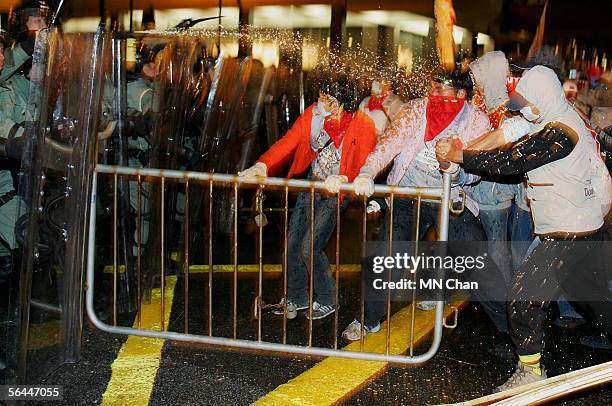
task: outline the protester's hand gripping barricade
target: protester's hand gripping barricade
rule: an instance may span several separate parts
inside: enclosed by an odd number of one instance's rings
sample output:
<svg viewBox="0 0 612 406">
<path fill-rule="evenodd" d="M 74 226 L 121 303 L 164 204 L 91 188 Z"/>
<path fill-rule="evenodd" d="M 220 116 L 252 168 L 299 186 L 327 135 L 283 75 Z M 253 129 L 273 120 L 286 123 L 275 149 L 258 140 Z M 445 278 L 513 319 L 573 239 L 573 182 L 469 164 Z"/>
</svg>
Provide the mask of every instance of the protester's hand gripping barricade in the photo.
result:
<svg viewBox="0 0 612 406">
<path fill-rule="evenodd" d="M 288 321 L 286 316 L 274 316 L 264 310 L 280 305 L 266 305 L 263 298 L 274 298 L 271 294 L 281 295 L 287 304 L 287 279 L 288 223 L 291 193 L 304 190 L 309 196 L 310 219 L 314 219 L 315 195 L 324 191 L 324 183 L 306 180 L 290 180 L 279 178 L 242 179 L 235 175 L 98 165 L 95 170 L 93 188 L 92 203 L 97 200 L 96 191 L 99 180 L 109 176 L 115 181 L 124 177 L 139 182 L 157 182 L 162 185 L 159 205 L 163 206 L 165 185 L 174 184 L 185 192 L 185 224 L 190 224 L 188 207 L 196 184 L 208 192 L 203 201 L 205 221 L 197 226 L 207 231 L 207 242 L 204 246 L 182 245 L 180 268 L 176 277 L 182 280 L 182 303 L 174 305 L 173 312 L 183 312 L 182 323 L 176 321 L 168 323 L 169 301 L 167 292 L 168 268 L 164 264 L 167 254 L 162 250 L 158 252 L 160 267 L 157 271 L 159 286 L 153 296 L 160 297 L 153 312 L 156 321 L 154 330 L 146 327 L 140 304 L 133 327 L 115 321 L 109 325 L 98 318 L 94 305 L 96 256 L 96 211 L 90 212 L 86 299 L 88 316 L 95 326 L 107 332 L 214 345 L 230 349 L 248 349 L 279 353 L 339 357 L 413 364 L 425 362 L 435 354 L 440 344 L 445 319 L 443 298 L 439 297 L 435 309 L 433 342 L 426 352 L 414 356 L 414 343 L 410 341 L 410 355 L 393 354 L 390 317 L 387 318 L 386 348 L 368 352 L 362 335 L 358 350 L 342 351 L 338 328 L 342 312 L 336 311 L 333 316 L 331 337 L 323 339 L 322 334 L 329 329 L 329 324 L 320 325 L 310 317 L 305 324 L 297 321 Z M 265 263 L 265 238 L 271 234 L 266 231 L 263 222 L 257 222 L 254 253 L 256 264 L 253 270 L 256 281 L 241 278 L 251 266 L 242 264 L 246 244 L 240 240 L 254 240 L 244 234 L 239 202 L 244 194 L 251 193 L 253 188 L 268 194 L 279 193 L 283 207 L 276 209 L 280 216 L 279 225 L 282 249 L 281 282 L 269 279 L 274 265 Z M 424 198 L 441 203 L 439 241 L 446 241 L 450 203 L 450 174 L 444 174 L 444 188 L 406 188 L 377 185 L 375 191 L 377 195 L 387 197 L 392 201 L 396 198 L 416 197 L 418 206 Z M 233 209 L 225 219 L 231 227 L 231 263 L 227 266 L 214 264 L 213 232 L 215 192 L 218 187 L 229 191 Z M 344 234 L 341 218 L 341 197 L 337 195 L 337 214 L 335 249 L 333 273 L 336 281 L 336 301 L 342 286 L 340 276 L 351 266 L 341 263 L 341 240 L 348 239 L 352 245 L 365 241 L 367 225 L 366 199 L 357 198 L 361 236 L 357 239 L 354 233 Z M 189 259 L 194 249 L 207 251 L 207 266 L 192 265 Z M 138 249 L 136 276 L 137 292 L 141 291 L 142 263 Z M 309 310 L 305 311 L 312 313 L 314 279 L 309 277 Z M 312 276 L 313 264 L 312 250 L 314 222 L 310 220 L 311 252 L 309 267 Z M 263 199 L 258 197 L 255 211 L 260 214 L 264 212 Z M 362 291 L 358 297 L 362 321 L 364 316 L 363 295 Z M 352 184 L 344 184 L 339 193 L 352 193 Z M 189 227 L 184 227 L 182 239 L 190 242 Z M 113 266 L 115 276 L 121 268 L 115 259 Z M 387 292 L 387 309 L 391 310 L 391 293 Z M 161 217 L 159 227 L 163 230 L 167 219 Z M 195 290 L 205 298 L 196 298 L 189 290 Z M 115 211 L 112 222 L 116 226 L 118 219 Z M 411 327 L 410 338 L 414 337 L 414 322 Z M 160 234 L 163 248 L 166 234 Z M 142 214 L 136 212 L 137 223 Z M 113 303 L 113 313 L 118 310 Z M 304 334 L 295 333 L 300 328 Z M 322 341 L 329 346 L 319 346 Z M 393 218 L 392 208 L 389 215 Z"/>
<path fill-rule="evenodd" d="M 338 324 L 347 322 L 343 308 L 360 307 L 363 320 L 363 297 L 358 288 L 352 289 L 352 299 L 333 315 L 329 329 L 311 318 L 305 325 L 266 313 L 273 301 L 287 297 L 287 237 L 290 203 L 294 192 L 307 191 L 311 212 L 314 197 L 324 191 L 324 183 L 271 178 L 251 183 L 223 173 L 241 171 L 256 157 L 258 140 L 267 139 L 271 143 L 281 131 L 272 129 L 276 125 L 286 126 L 304 109 L 304 72 L 288 75 L 251 58 L 230 58 L 221 53 L 213 64 L 200 54 L 198 46 L 215 42 L 206 34 L 177 34 L 152 36 L 165 45 L 156 63 L 158 78 L 151 113 L 133 114 L 126 74 L 126 40 L 100 30 L 95 34 L 64 34 L 54 29 L 39 37 L 33 65 L 46 73 L 32 80 L 27 132 L 29 138 L 23 161 L 20 194 L 25 197 L 29 215 L 18 230 L 24 255 L 20 284 L 22 299 L 16 303 L 15 319 L 20 321 L 15 341 L 19 343 L 18 361 L 24 381 L 30 365 L 41 365 L 41 357 L 50 364 L 37 370 L 42 374 L 63 362 L 79 360 L 82 325 L 82 288 L 86 288 L 87 312 L 92 323 L 105 331 L 276 352 L 419 363 L 434 355 L 442 336 L 444 304 L 438 301 L 432 347 L 416 357 L 411 337 L 410 356 L 392 355 L 390 325 L 387 321 L 386 350 L 370 353 L 361 339 L 358 351 L 340 351 Z M 353 199 L 353 213 L 361 213 L 346 223 L 340 219 L 340 201 L 338 197 L 335 250 L 332 270 L 336 283 L 336 301 L 348 286 L 339 280 L 350 269 L 345 253 L 352 250 L 354 264 L 363 256 L 356 243 L 367 240 L 366 200 Z M 376 194 L 391 199 L 408 196 L 441 202 L 439 239 L 445 241 L 448 229 L 450 177 L 445 175 L 444 189 L 376 187 Z M 29 344 L 39 321 L 60 320 L 50 335 L 50 352 L 33 360 Z M 54 284 L 43 301 L 36 293 L 36 271 L 47 272 Z M 261 221 L 266 213 L 270 224 L 260 221 L 254 224 L 248 208 L 252 195 Z M 172 303 L 168 296 L 176 281 L 183 288 Z M 313 303 L 313 277 L 308 279 L 310 310 Z M 180 303 L 184 317 L 169 318 L 170 313 L 177 314 Z M 351 185 L 343 185 L 339 193 L 351 194 Z M 242 277 L 244 270 L 255 270 L 250 279 Z M 261 122 L 265 121 L 267 137 L 261 137 Z M 140 164 L 132 166 L 132 156 L 138 156 Z M 47 233 L 45 223 L 53 226 L 53 234 Z M 149 310 L 157 305 L 154 318 Z M 176 214 L 182 210 L 182 223 Z"/>
</svg>

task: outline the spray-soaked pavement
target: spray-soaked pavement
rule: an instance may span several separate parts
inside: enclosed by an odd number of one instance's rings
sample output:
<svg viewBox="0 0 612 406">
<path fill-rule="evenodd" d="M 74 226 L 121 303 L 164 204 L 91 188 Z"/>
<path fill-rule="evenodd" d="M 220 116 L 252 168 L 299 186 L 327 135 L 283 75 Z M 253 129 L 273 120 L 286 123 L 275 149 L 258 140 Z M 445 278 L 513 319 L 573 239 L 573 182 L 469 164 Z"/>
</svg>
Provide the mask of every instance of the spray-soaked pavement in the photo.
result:
<svg viewBox="0 0 612 406">
<path fill-rule="evenodd" d="M 345 395 L 345 403 L 354 405 L 405 404 L 425 404 L 455 402 L 488 394 L 492 388 L 504 382 L 514 367 L 514 360 L 505 360 L 489 355 L 487 351 L 494 329 L 482 311 L 476 305 L 470 305 L 461 313 L 458 328 L 445 333 L 440 351 L 429 363 L 417 368 L 389 366 L 381 376 L 363 385 L 357 393 Z M 276 356 L 214 349 L 182 343 L 165 342 L 150 399 L 150 404 L 213 405 L 245 405 L 253 402 L 315 365 L 319 360 L 302 357 Z M 126 338 L 93 331 L 87 326 L 83 343 L 83 360 L 77 364 L 63 366 L 45 380 L 46 384 L 60 384 L 65 386 L 64 404 L 83 404 L 100 403 L 111 376 L 110 366 Z M 565 331 L 553 326 L 547 329 L 547 346 L 544 355 L 544 362 L 551 376 L 608 361 L 612 358 L 611 352 L 588 349 L 577 344 L 580 333 L 588 332 L 587 328 Z M 190 278 L 190 296 L 192 303 L 189 319 L 191 333 L 201 333 L 204 329 L 202 305 L 205 297 L 202 281 Z M 254 324 L 249 320 L 250 306 L 245 299 L 255 286 L 255 280 L 240 278 L 238 332 L 245 332 L 243 337 L 254 335 Z M 612 392 L 603 387 L 558 404 L 612 404 Z M 172 310 L 170 331 L 183 331 L 183 282 L 179 277 L 175 290 L 174 305 Z M 315 324 L 314 344 L 331 345 L 330 339 L 333 323 L 331 317 Z M 304 341 L 305 336 L 297 333 L 307 324 L 303 316 L 289 323 L 288 342 L 297 343 Z M 263 327 L 270 339 L 279 337 L 280 319 L 267 315 Z M 341 295 L 349 295 L 356 278 L 343 278 L 341 286 Z M 350 320 L 354 309 L 344 309 L 340 314 L 339 329 L 343 328 Z M 219 333 L 230 330 L 230 324 L 218 319 Z M 214 302 L 223 314 L 223 302 L 219 300 Z M 224 282 L 219 278 L 216 289 L 223 289 Z M 138 380 L 137 367 L 132 378 Z M 267 284 L 279 283 L 273 280 L 265 280 Z M 323 388 L 309 388 L 315 391 Z"/>
</svg>

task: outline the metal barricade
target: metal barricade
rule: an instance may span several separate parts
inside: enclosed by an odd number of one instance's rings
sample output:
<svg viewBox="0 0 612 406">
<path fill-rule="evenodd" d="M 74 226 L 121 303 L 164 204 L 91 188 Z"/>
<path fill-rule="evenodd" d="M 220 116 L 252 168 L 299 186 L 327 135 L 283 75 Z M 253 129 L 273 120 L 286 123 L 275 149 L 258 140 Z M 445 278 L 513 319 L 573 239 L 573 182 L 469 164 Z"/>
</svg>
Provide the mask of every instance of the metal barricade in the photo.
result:
<svg viewBox="0 0 612 406">
<path fill-rule="evenodd" d="M 153 169 L 143 169 L 115 166 L 97 165 L 93 178 L 89 224 L 88 245 L 86 307 L 91 322 L 100 330 L 111 333 L 164 339 L 218 346 L 226 348 L 255 350 L 275 353 L 296 354 L 309 356 L 336 357 L 407 364 L 420 364 L 432 358 L 440 346 L 444 324 L 444 301 L 440 295 L 436 303 L 432 344 L 425 353 L 413 355 L 415 301 L 413 296 L 409 355 L 389 354 L 391 295 L 389 291 L 386 298 L 387 320 L 386 350 L 379 353 L 365 352 L 363 330 L 361 336 L 360 351 L 340 350 L 338 346 L 338 311 L 334 312 L 333 337 L 333 348 L 313 347 L 313 321 L 312 316 L 314 268 L 313 256 L 315 193 L 325 190 L 323 182 L 304 180 L 291 180 L 271 177 L 252 180 L 242 179 L 235 175 Z M 108 324 L 100 320 L 94 308 L 94 284 L 96 253 L 96 210 L 98 178 L 102 176 L 111 176 L 116 187 L 118 177 L 127 177 L 138 185 L 138 200 L 136 218 L 137 227 L 136 290 L 139 304 L 142 296 L 140 283 L 141 275 L 141 185 L 143 181 L 159 181 L 161 185 L 161 252 L 160 281 L 161 287 L 160 330 L 148 330 L 117 325 L 116 293 L 117 289 L 117 239 L 115 233 L 113 240 L 113 325 Z M 239 191 L 241 187 L 270 188 L 280 189 L 284 196 L 283 267 L 283 295 L 285 306 L 282 321 L 282 342 L 267 342 L 262 339 L 263 279 L 264 268 L 262 251 L 263 243 L 263 223 L 258 222 L 258 262 L 257 287 L 254 299 L 254 311 L 257 322 L 255 340 L 238 339 L 237 328 L 238 249 L 238 213 Z M 184 332 L 172 332 L 164 325 L 165 311 L 164 222 L 164 186 L 167 180 L 184 184 L 185 202 L 184 239 L 188 242 L 190 191 L 193 185 L 204 185 L 208 194 L 208 222 L 202 226 L 208 228 L 208 271 L 207 335 L 190 334 L 187 323 L 189 308 L 189 243 L 185 243 L 183 260 L 185 281 L 184 313 L 185 319 Z M 308 191 L 310 198 L 310 210 L 309 313 L 307 346 L 287 344 L 287 276 L 289 205 L 289 193 L 297 190 Z M 232 226 L 233 232 L 232 245 L 233 271 L 231 286 L 231 312 L 232 316 L 231 337 L 213 336 L 213 311 L 212 307 L 213 287 L 212 209 L 213 201 L 213 186 L 231 185 L 233 205 Z M 421 202 L 426 199 L 440 202 L 438 241 L 447 241 L 449 221 L 451 176 L 445 172 L 442 188 L 412 188 L 375 185 L 375 194 L 386 196 L 390 202 L 390 235 L 393 229 L 393 202 L 396 197 L 409 197 L 417 199 L 417 230 L 419 226 Z M 338 193 L 336 209 L 336 252 L 335 256 L 336 304 L 338 299 L 340 267 L 341 197 Z M 367 198 L 358 198 L 363 200 L 363 212 L 361 222 L 361 241 L 366 242 L 366 215 Z M 116 188 L 114 193 L 113 234 L 117 231 Z M 364 323 L 364 292 L 362 287 L 360 309 L 362 330 Z M 343 184 L 340 193 L 352 193 L 352 184 Z M 259 197 L 256 204 L 258 213 L 263 213 L 263 201 Z M 140 305 L 138 305 L 137 325 L 140 326 Z"/>
</svg>

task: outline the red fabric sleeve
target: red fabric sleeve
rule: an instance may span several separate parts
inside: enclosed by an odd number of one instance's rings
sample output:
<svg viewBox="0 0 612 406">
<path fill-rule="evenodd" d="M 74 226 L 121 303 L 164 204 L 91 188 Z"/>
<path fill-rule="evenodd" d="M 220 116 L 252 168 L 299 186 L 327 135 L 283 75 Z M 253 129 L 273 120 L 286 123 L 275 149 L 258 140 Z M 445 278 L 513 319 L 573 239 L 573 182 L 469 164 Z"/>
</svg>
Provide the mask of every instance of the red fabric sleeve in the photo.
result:
<svg viewBox="0 0 612 406">
<path fill-rule="evenodd" d="M 268 175 L 279 172 L 293 157 L 298 146 L 304 137 L 310 137 L 310 129 L 312 117 L 312 110 L 314 106 L 313 104 L 301 115 L 283 137 L 276 142 L 259 158 L 257 162 L 263 162 L 267 167 Z"/>
<path fill-rule="evenodd" d="M 375 125 L 371 119 L 361 112 L 358 112 L 350 128 L 351 133 L 349 142 L 355 145 L 350 145 L 351 151 L 343 163 L 341 170 L 341 174 L 346 175 L 350 183 L 358 175 L 368 156 L 374 150 L 377 141 Z M 349 147 L 345 142 L 345 148 Z"/>
</svg>

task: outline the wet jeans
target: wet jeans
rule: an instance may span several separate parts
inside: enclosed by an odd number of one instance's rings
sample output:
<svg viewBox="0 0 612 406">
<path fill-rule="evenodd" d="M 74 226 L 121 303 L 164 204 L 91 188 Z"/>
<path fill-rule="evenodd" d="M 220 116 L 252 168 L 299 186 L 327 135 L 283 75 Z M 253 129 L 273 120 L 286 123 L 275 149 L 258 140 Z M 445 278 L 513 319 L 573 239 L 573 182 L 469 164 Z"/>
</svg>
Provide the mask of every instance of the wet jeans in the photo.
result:
<svg viewBox="0 0 612 406">
<path fill-rule="evenodd" d="M 512 204 L 510 211 L 509 232 L 511 244 L 512 260 L 512 268 L 514 274 L 519 268 L 527 255 L 527 251 L 529 244 L 525 242 L 530 242 L 534 240 L 533 227 L 531 216 L 531 212 L 521 209 L 517 204 Z"/>
<path fill-rule="evenodd" d="M 489 252 L 508 284 L 512 279 L 513 275 L 525 259 L 530 243 L 534 238 L 532 221 L 530 212 L 522 209 L 514 203 L 509 208 L 498 210 L 480 210 L 480 219 L 488 241 L 492 241 Z M 506 302 L 483 302 L 482 305 L 485 311 L 491 319 L 499 332 L 508 332 Z M 511 241 L 507 244 L 498 242 L 508 240 L 508 233 Z"/>
<path fill-rule="evenodd" d="M 438 221 L 439 205 L 425 202 L 421 203 L 421 210 L 418 236 L 414 235 L 414 227 L 416 216 L 416 201 L 409 199 L 396 199 L 394 206 L 393 241 L 415 241 L 415 237 L 422 239 L 430 227 L 439 227 Z M 484 234 L 479 221 L 469 210 L 465 209 L 459 216 L 450 215 L 448 241 L 485 241 Z M 365 317 L 365 327 L 375 327 L 386 314 L 386 296 L 380 292 L 376 293 L 373 288 L 373 279 L 379 276 L 366 267 L 363 273 L 364 283 L 366 288 Z M 379 240 L 383 241 L 388 239 L 388 229 L 387 218 L 384 218 L 379 235 Z M 467 246 L 463 252 L 450 252 L 451 255 L 470 255 Z M 448 247 L 457 251 L 462 249 L 461 245 L 455 244 Z M 360 320 L 360 314 L 356 314 L 356 319 Z M 373 300 L 378 296 L 381 300 Z"/>
<path fill-rule="evenodd" d="M 495 210 L 480 210 L 479 217 L 488 242 L 490 242 L 488 251 L 500 270 L 504 275 L 508 275 L 508 280 L 510 280 L 512 261 L 509 244 L 507 243 L 508 239 L 508 226 L 511 207 Z"/>
<path fill-rule="evenodd" d="M 583 319 L 583 316 L 575 310 L 563 294 L 558 297 L 557 303 L 559 310 L 559 317 L 565 317 L 579 319 Z M 531 254 L 535 249 L 539 245 L 540 241 L 539 237 L 536 237 L 531 244 L 528 249 L 526 256 Z"/>
<path fill-rule="evenodd" d="M 311 233 L 310 212 L 310 193 L 299 193 L 296 204 L 290 218 L 288 230 L 288 299 L 299 307 L 308 305 L 308 276 L 311 253 L 310 252 Z M 335 281 L 330 270 L 329 261 L 325 252 L 328 242 L 336 227 L 336 221 L 337 197 L 329 197 L 314 194 L 314 241 L 312 254 L 314 274 L 314 295 L 318 303 L 325 305 L 335 305 Z M 348 197 L 345 197 L 341 207 L 342 211 L 348 204 Z"/>
<path fill-rule="evenodd" d="M 480 210 L 479 217 L 488 242 L 488 253 L 496 264 L 503 275 L 507 284 L 512 278 L 512 263 L 511 250 L 508 241 L 508 226 L 511 207 L 495 210 Z M 481 304 L 499 332 L 508 332 L 505 302 L 483 302 Z"/>
</svg>

